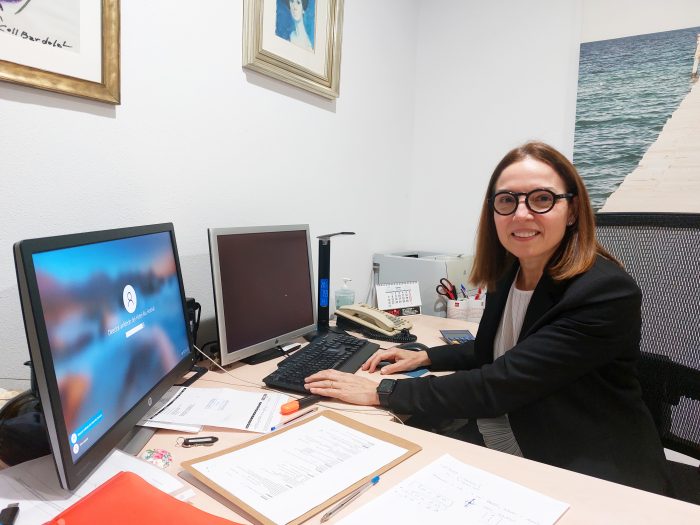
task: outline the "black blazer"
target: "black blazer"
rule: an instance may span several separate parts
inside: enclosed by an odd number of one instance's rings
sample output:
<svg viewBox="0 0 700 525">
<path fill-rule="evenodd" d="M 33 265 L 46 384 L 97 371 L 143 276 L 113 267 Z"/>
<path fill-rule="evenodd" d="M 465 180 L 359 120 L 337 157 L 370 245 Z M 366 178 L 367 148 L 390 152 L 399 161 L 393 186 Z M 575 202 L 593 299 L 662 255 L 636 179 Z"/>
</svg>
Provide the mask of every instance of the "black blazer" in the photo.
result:
<svg viewBox="0 0 700 525">
<path fill-rule="evenodd" d="M 662 494 L 671 495 L 665 468 L 663 448 L 649 412 L 643 402 L 636 372 L 641 328 L 641 292 L 632 278 L 614 263 L 599 256 L 589 271 L 570 280 L 558 282 L 543 274 L 531 298 L 517 345 L 494 361 L 493 344 L 517 265 L 487 295 L 486 306 L 475 341 L 462 345 L 448 345 L 427 350 L 434 370 L 459 370 L 452 375 L 399 380 L 389 399 L 389 407 L 397 413 L 438 415 L 459 418 L 493 417 L 508 414 L 514 436 L 526 458 Z"/>
</svg>

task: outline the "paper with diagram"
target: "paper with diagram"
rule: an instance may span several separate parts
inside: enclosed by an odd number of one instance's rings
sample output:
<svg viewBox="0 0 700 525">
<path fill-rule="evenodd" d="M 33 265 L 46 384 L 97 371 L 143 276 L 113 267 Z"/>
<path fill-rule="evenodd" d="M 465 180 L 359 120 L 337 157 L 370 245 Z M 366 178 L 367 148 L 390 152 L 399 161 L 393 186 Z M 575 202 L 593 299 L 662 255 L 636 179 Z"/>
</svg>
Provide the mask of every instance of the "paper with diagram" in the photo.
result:
<svg viewBox="0 0 700 525">
<path fill-rule="evenodd" d="M 558 501 L 520 485 L 463 463 L 446 454 L 340 521 L 337 525 L 365 525 L 369 523 L 395 523 L 424 525 L 428 523 L 468 523 L 474 525 L 553 525 L 568 508 L 568 504 Z"/>
</svg>

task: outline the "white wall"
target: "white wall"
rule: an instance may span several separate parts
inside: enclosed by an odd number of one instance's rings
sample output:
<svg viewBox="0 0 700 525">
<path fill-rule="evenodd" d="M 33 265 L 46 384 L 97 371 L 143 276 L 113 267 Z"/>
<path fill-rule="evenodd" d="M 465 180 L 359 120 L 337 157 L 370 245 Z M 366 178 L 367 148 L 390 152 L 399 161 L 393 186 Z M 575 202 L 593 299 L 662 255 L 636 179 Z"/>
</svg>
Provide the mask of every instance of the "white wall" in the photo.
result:
<svg viewBox="0 0 700 525">
<path fill-rule="evenodd" d="M 417 56 L 415 138 L 413 152 L 412 218 L 413 242 L 421 249 L 474 254 L 474 235 L 488 180 L 495 166 L 508 150 L 530 139 L 543 140 L 555 146 L 571 159 L 573 150 L 580 25 L 580 3 L 576 1 L 544 0 L 479 2 L 455 0 L 421 2 L 419 18 L 421 29 Z"/>
<path fill-rule="evenodd" d="M 332 290 L 340 286 L 340 277 L 349 275 L 360 300 L 367 292 L 372 252 L 410 248 L 460 250 L 471 242 L 481 192 L 494 162 L 512 145 L 529 137 L 541 137 L 571 153 L 579 32 L 579 2 L 501 0 L 497 2 L 446 0 L 346 0 L 340 98 L 332 103 L 241 68 L 241 2 L 210 1 L 204 9 L 178 9 L 165 0 L 122 2 L 122 106 L 114 107 L 0 82 L 0 181 L 0 317 L 2 323 L 0 387 L 26 389 L 28 373 L 20 363 L 28 359 L 11 252 L 13 242 L 25 238 L 167 221 L 175 223 L 187 295 L 195 296 L 203 305 L 203 317 L 211 321 L 213 310 L 206 231 L 210 226 L 310 223 L 313 235 L 353 229 L 358 235 L 332 242 Z M 461 208 L 436 203 L 441 194 L 457 200 Z"/>
<path fill-rule="evenodd" d="M 583 0 L 581 41 L 585 42 L 617 38 L 700 26 L 700 3 L 696 0 Z"/>
</svg>

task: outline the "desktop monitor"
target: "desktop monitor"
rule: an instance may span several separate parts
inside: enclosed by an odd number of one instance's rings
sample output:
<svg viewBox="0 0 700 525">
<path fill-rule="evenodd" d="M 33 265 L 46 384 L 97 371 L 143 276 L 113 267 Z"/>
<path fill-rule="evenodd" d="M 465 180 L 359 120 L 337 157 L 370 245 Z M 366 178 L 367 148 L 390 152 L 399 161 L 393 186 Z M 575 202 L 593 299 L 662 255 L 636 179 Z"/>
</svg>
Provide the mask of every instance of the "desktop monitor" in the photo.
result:
<svg viewBox="0 0 700 525">
<path fill-rule="evenodd" d="M 191 338 L 187 325 L 184 292 L 172 223 L 28 240 L 16 243 L 14 249 L 18 283 L 28 344 L 51 447 L 61 487 L 74 490 L 132 429 L 136 423 L 176 380 L 187 372 L 192 365 Z"/>
<path fill-rule="evenodd" d="M 208 229 L 217 326 L 222 365 L 229 364 L 289 342 L 316 328 L 315 295 L 309 229 L 308 225 L 225 228 Z"/>
</svg>

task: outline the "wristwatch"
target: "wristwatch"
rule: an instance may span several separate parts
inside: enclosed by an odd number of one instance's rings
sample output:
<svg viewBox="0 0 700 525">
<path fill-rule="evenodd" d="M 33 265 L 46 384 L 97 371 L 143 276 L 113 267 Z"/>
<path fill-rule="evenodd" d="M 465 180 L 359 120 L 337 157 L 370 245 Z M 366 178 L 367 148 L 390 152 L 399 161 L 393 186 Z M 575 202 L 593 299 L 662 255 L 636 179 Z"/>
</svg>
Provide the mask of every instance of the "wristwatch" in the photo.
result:
<svg viewBox="0 0 700 525">
<path fill-rule="evenodd" d="M 389 405 L 389 397 L 393 391 L 396 385 L 397 381 L 392 379 L 382 379 L 378 386 L 377 390 L 379 401 L 380 406 L 387 408 Z"/>
</svg>

